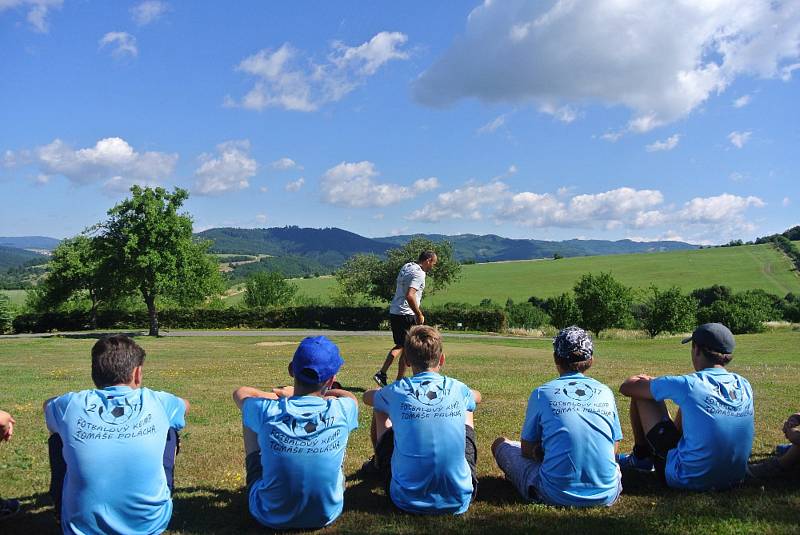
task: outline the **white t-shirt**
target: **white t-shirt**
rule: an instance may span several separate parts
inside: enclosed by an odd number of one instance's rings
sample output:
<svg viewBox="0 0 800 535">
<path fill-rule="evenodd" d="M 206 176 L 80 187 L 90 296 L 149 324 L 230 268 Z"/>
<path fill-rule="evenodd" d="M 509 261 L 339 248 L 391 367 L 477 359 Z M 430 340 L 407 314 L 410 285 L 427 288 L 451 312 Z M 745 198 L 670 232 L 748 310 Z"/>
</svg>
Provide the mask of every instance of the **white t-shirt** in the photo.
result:
<svg viewBox="0 0 800 535">
<path fill-rule="evenodd" d="M 416 302 L 418 307 L 420 306 L 425 285 L 426 274 L 416 262 L 409 262 L 402 267 L 397 277 L 396 290 L 390 306 L 390 314 L 401 315 L 415 315 L 405 298 L 409 288 L 416 288 Z"/>
</svg>

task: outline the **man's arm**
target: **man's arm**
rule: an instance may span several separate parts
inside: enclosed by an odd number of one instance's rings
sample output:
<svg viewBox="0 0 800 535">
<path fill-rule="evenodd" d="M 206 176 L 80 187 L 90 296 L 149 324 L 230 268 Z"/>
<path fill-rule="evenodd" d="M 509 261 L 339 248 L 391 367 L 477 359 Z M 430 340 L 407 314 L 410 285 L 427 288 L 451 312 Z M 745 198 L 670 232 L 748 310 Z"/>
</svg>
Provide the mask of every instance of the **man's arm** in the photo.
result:
<svg viewBox="0 0 800 535">
<path fill-rule="evenodd" d="M 252 397 L 277 400 L 279 396 L 274 392 L 267 392 L 251 387 L 243 386 L 236 389 L 233 393 L 233 399 L 239 409 L 241 409 L 245 400 Z"/>
<path fill-rule="evenodd" d="M 619 390 L 624 396 L 636 399 L 654 399 L 650 387 L 651 382 L 653 378 L 644 374 L 633 376 L 624 381 Z"/>
<path fill-rule="evenodd" d="M 409 306 L 414 313 L 417 319 L 417 324 L 422 325 L 424 324 L 425 318 L 422 312 L 417 303 L 416 297 L 417 289 L 410 287 L 406 293 L 405 298 Z"/>
</svg>

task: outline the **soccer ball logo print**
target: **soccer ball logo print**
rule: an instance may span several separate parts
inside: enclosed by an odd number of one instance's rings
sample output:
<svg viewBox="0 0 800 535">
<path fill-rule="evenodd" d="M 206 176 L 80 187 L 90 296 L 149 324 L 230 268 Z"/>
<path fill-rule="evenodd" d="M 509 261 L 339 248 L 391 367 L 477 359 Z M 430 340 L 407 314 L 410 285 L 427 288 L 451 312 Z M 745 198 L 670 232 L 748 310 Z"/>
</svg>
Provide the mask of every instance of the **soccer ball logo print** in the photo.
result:
<svg viewBox="0 0 800 535">
<path fill-rule="evenodd" d="M 135 411 L 133 406 L 125 400 L 125 404 L 108 407 L 104 407 L 101 405 L 98 409 L 98 414 L 103 422 L 112 425 L 120 425 L 125 423 L 131 419 Z"/>
<path fill-rule="evenodd" d="M 413 395 L 416 399 L 425 405 L 432 406 L 440 404 L 448 393 L 444 386 L 444 381 L 441 382 L 433 380 L 425 380 L 415 387 Z"/>
<path fill-rule="evenodd" d="M 563 389 L 564 394 L 571 399 L 583 402 L 591 400 L 595 394 L 595 390 L 589 385 L 581 381 L 570 381 Z"/>
</svg>

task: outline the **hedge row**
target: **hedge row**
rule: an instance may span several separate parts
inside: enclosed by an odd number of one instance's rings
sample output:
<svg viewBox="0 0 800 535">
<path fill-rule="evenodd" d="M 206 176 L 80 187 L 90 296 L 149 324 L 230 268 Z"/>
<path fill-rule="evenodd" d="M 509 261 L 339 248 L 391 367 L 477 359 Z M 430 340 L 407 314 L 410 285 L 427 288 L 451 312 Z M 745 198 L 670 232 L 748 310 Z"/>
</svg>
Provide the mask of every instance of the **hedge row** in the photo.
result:
<svg viewBox="0 0 800 535">
<path fill-rule="evenodd" d="M 346 330 L 377 330 L 387 318 L 387 310 L 382 307 L 354 307 L 300 306 L 274 309 L 179 309 L 163 310 L 158 313 L 159 326 L 166 329 L 299 328 Z M 498 332 L 505 327 L 506 317 L 502 311 L 481 309 L 473 306 L 448 304 L 441 307 L 426 310 L 426 323 L 449 329 L 461 329 Z M 21 314 L 13 320 L 13 330 L 17 333 L 29 333 L 84 330 L 92 328 L 89 312 L 54 312 L 39 314 Z M 98 312 L 95 329 L 147 328 L 149 321 L 146 311 L 125 311 L 112 310 Z"/>
</svg>

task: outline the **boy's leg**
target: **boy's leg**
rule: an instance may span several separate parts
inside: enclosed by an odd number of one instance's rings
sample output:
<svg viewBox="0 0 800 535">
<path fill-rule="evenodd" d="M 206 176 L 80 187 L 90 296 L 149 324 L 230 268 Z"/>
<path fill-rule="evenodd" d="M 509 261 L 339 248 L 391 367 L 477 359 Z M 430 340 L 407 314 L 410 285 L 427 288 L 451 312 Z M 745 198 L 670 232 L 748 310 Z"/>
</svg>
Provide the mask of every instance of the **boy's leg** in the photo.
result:
<svg viewBox="0 0 800 535">
<path fill-rule="evenodd" d="M 66 463 L 63 457 L 63 443 L 58 433 L 52 433 L 48 440 L 48 450 L 51 478 L 49 492 L 54 504 L 54 510 L 57 521 L 60 521 L 61 514 L 62 496 L 63 487 L 67 469 Z"/>
<path fill-rule="evenodd" d="M 790 448 L 782 455 L 778 458 L 778 462 L 784 470 L 789 470 L 795 467 L 800 467 L 800 446 L 792 444 Z"/>
<path fill-rule="evenodd" d="M 172 494 L 174 491 L 174 469 L 176 457 L 179 451 L 180 444 L 180 440 L 178 432 L 175 428 L 171 428 L 168 430 L 163 459 L 163 464 L 168 486 Z"/>
<path fill-rule="evenodd" d="M 661 480 L 665 483 L 665 472 L 666 458 L 669 450 L 676 447 L 681 437 L 682 433 L 670 416 L 665 403 L 652 400 L 632 399 L 630 412 L 635 444 L 633 454 L 636 459 L 643 459 L 652 458 L 653 462 Z M 681 422 L 680 410 L 675 420 Z"/>
<path fill-rule="evenodd" d="M 474 501 L 477 496 L 478 491 L 477 462 L 478 455 L 476 434 L 474 428 L 474 412 L 466 412 L 465 427 L 465 457 L 470 469 L 473 487 L 473 492 L 471 501 Z"/>
<path fill-rule="evenodd" d="M 534 460 L 522 456 L 521 443 L 517 441 L 513 441 L 501 436 L 493 442 L 491 449 L 497 464 L 514 487 L 525 500 L 532 501 L 539 501 L 537 489 L 538 473 L 541 464 Z"/>
</svg>

